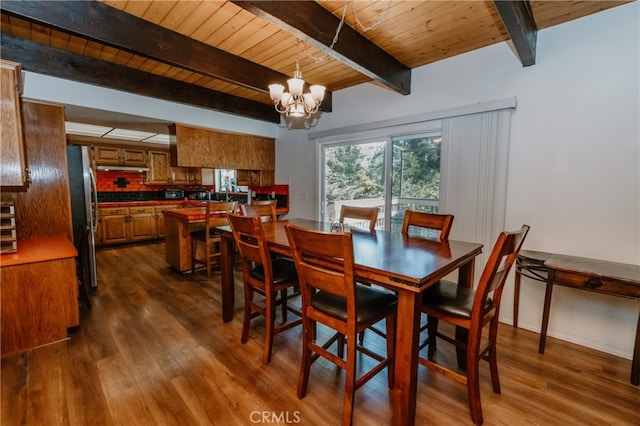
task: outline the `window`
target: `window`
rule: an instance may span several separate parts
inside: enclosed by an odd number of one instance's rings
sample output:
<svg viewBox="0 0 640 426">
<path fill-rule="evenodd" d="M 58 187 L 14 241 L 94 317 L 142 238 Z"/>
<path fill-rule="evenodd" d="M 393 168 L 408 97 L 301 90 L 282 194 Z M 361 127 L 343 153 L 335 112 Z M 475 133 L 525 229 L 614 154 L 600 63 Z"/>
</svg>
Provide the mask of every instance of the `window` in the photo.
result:
<svg viewBox="0 0 640 426">
<path fill-rule="evenodd" d="M 440 175 L 440 132 L 404 137 L 390 137 L 383 140 L 326 145 L 322 145 L 323 171 L 321 209 L 322 220 L 329 221 L 338 218 L 342 204 L 363 207 L 378 207 L 380 211 L 376 227 L 380 229 L 401 228 L 405 209 L 413 209 L 423 211 L 437 211 L 438 206 Z"/>
<path fill-rule="evenodd" d="M 236 185 L 236 170 L 232 169 L 215 169 L 215 186 L 218 192 L 232 192 Z"/>
</svg>

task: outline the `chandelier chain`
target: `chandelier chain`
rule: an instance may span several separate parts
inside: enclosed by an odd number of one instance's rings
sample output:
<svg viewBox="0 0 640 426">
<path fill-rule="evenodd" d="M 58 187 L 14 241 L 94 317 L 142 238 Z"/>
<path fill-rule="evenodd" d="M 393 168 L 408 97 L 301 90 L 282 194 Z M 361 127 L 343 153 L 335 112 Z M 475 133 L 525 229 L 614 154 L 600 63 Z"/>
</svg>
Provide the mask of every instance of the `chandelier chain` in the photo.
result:
<svg viewBox="0 0 640 426">
<path fill-rule="evenodd" d="M 351 0 L 351 6 L 353 11 L 356 24 L 360 27 L 363 32 L 373 30 L 384 23 L 387 17 L 393 0 L 388 0 L 387 3 L 384 15 L 370 26 L 364 26 L 358 17 L 355 0 Z M 333 50 L 334 47 L 338 40 L 340 32 L 344 24 L 347 10 L 350 3 L 345 0 L 341 19 L 337 27 L 335 35 L 329 48 Z M 330 55 L 326 54 L 320 57 L 317 57 L 307 52 L 307 56 L 312 59 L 316 63 L 321 63 Z M 305 44 L 305 52 L 307 48 Z"/>
</svg>

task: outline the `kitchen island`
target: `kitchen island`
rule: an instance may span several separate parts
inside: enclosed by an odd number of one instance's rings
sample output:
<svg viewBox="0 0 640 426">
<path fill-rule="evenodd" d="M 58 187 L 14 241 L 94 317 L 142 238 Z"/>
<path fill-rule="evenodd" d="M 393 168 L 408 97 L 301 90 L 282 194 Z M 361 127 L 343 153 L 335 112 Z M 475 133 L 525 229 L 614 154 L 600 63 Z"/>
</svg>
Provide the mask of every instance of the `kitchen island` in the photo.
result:
<svg viewBox="0 0 640 426">
<path fill-rule="evenodd" d="M 205 217 L 205 207 L 190 207 L 178 209 L 161 211 L 164 217 L 165 249 L 165 260 L 171 267 L 180 272 L 191 271 L 191 238 L 190 233 L 204 227 Z"/>
</svg>

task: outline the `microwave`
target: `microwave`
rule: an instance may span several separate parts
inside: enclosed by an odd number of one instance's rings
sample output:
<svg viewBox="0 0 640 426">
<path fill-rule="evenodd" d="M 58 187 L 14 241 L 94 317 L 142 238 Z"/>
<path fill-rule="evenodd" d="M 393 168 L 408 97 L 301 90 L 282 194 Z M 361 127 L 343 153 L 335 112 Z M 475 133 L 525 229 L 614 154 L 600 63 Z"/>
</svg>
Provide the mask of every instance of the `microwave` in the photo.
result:
<svg viewBox="0 0 640 426">
<path fill-rule="evenodd" d="M 184 199 L 184 190 L 178 189 L 167 189 L 163 191 L 162 192 L 163 198 L 166 200 L 180 200 Z"/>
</svg>

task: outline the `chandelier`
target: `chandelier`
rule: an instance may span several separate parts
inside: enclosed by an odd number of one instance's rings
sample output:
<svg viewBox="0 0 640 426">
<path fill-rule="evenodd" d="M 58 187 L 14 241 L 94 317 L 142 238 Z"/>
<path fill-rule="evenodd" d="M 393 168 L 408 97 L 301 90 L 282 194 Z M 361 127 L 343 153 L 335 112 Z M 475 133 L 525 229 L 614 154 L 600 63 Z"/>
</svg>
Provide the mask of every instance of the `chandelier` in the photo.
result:
<svg viewBox="0 0 640 426">
<path fill-rule="evenodd" d="M 299 68 L 299 39 L 296 42 L 296 69 L 292 78 L 287 80 L 288 88 L 288 92 L 285 91 L 285 87 L 280 84 L 270 84 L 269 87 L 270 96 L 274 104 L 276 110 L 287 117 L 303 117 L 308 118 L 317 112 L 324 98 L 325 92 L 325 87 L 321 85 L 311 85 L 308 93 L 303 93 L 305 82 L 302 78 L 302 74 Z"/>
</svg>

